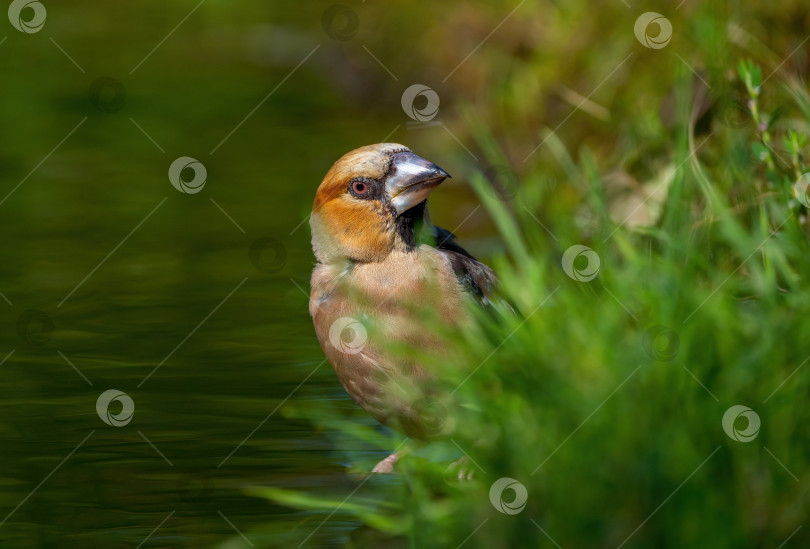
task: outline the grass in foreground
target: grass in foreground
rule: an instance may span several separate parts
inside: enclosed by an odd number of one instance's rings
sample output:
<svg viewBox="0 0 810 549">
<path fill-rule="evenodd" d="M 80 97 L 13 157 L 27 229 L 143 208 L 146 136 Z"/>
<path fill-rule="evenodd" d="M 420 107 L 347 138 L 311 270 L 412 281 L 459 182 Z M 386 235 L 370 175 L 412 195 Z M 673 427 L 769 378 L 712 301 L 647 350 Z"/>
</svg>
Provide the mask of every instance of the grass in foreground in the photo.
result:
<svg viewBox="0 0 810 549">
<path fill-rule="evenodd" d="M 758 68 L 746 61 L 738 67 L 748 122 L 742 127 L 727 127 L 719 120 L 709 120 L 710 140 L 701 148 L 692 109 L 688 81 L 679 89 L 683 136 L 664 171 L 671 175 L 656 224 L 631 230 L 611 219 L 600 173 L 583 150 L 577 163 L 550 137 L 558 162 L 583 193 L 589 219 L 554 216 L 540 170 L 523 178 L 517 196 L 504 202 L 491 192 L 482 176 L 471 181 L 501 233 L 506 249 L 491 260 L 520 315 L 495 321 L 483 313 L 477 331 L 462 335 L 455 364 L 433 366 L 444 374 L 446 391 L 460 401 L 445 459 L 414 455 L 402 462 L 396 479 L 357 478 L 357 493 L 318 498 L 275 489 L 257 490 L 257 494 L 299 508 L 311 508 L 364 522 L 369 527 L 410 547 L 680 547 L 777 547 L 791 536 L 792 547 L 805 543 L 810 533 L 798 528 L 807 520 L 810 410 L 805 406 L 810 380 L 806 337 L 810 330 L 810 301 L 804 287 L 810 261 L 802 184 L 804 134 L 766 115 Z M 385 437 L 367 425 L 335 420 L 328 427 L 344 431 L 349 439 L 371 441 L 391 451 L 401 439 Z M 466 454 L 475 478 L 460 483 L 448 478 L 447 465 L 452 456 Z M 789 109 L 797 117 L 810 118 L 805 91 Z M 506 476 L 510 487 L 492 494 L 493 483 Z M 495 144 L 481 131 L 482 148 L 495 151 Z M 777 148 L 773 135 L 777 129 L 786 135 Z M 356 465 L 369 471 L 375 455 Z M 543 218 L 553 237 L 533 218 Z"/>
</svg>

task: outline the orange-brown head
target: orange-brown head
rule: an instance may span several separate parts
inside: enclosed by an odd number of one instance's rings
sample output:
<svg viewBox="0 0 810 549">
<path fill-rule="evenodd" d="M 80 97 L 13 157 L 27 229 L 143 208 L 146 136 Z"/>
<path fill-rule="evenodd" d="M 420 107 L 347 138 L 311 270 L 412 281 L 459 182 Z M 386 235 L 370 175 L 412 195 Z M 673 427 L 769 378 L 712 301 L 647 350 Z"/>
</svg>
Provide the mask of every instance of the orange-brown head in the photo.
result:
<svg viewBox="0 0 810 549">
<path fill-rule="evenodd" d="M 434 164 L 415 155 L 405 146 L 393 143 L 382 143 L 359 148 L 344 155 L 329 170 L 317 191 L 310 220 L 313 250 L 320 263 L 335 263 L 349 261 L 373 262 L 382 260 L 395 248 L 413 246 L 414 219 L 423 216 L 427 195 L 450 175 Z"/>
</svg>

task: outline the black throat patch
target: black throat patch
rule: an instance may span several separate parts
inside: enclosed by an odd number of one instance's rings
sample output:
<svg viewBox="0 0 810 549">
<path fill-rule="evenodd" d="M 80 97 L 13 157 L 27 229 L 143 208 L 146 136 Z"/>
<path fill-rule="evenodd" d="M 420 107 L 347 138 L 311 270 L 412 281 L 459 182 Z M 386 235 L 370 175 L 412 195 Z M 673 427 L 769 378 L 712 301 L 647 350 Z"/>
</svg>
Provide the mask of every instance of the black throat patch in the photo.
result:
<svg viewBox="0 0 810 549">
<path fill-rule="evenodd" d="M 395 227 L 397 233 L 405 244 L 408 251 L 412 251 L 416 249 L 417 243 L 417 233 L 423 224 L 426 205 L 426 200 L 411 208 L 404 212 L 396 218 Z"/>
</svg>

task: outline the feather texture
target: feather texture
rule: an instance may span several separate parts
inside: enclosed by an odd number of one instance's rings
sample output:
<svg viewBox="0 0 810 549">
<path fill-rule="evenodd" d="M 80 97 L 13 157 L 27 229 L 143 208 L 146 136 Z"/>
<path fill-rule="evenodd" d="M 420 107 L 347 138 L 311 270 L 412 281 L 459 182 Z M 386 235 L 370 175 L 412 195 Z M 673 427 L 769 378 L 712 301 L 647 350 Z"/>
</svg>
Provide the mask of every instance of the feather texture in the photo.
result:
<svg viewBox="0 0 810 549">
<path fill-rule="evenodd" d="M 447 351 L 445 343 L 430 327 L 435 321 L 460 330 L 469 319 L 469 305 L 475 302 L 486 305 L 497 282 L 494 272 L 458 245 L 452 232 L 431 225 L 424 197 L 448 175 L 440 168 L 416 156 L 399 144 L 381 144 L 361 148 L 344 155 L 328 172 L 316 194 L 311 221 L 313 249 L 318 261 L 313 271 L 309 306 L 318 339 L 344 388 L 353 399 L 379 421 L 418 439 L 430 436 L 422 412 L 414 402 L 429 394 L 432 375 L 418 359 L 420 353 L 440 354 Z"/>
</svg>

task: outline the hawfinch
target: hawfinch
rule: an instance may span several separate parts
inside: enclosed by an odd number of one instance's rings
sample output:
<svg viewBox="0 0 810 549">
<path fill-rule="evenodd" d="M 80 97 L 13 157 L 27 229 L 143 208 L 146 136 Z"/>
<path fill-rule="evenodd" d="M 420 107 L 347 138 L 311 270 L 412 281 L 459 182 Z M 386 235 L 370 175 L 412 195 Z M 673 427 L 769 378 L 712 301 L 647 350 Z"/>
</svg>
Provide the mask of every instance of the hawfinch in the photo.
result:
<svg viewBox="0 0 810 549">
<path fill-rule="evenodd" d="M 470 317 L 469 301 L 485 304 L 498 281 L 493 271 L 456 244 L 452 233 L 429 223 L 426 198 L 450 174 L 399 144 L 385 143 L 361 147 L 344 155 L 329 170 L 316 192 L 311 218 L 312 246 L 317 262 L 312 274 L 309 308 L 319 342 L 347 393 L 377 420 L 419 440 L 431 435 L 416 401 L 424 397 L 424 385 L 432 378 L 409 349 L 440 353 L 444 345 L 429 324 L 437 321 L 459 330 Z M 398 457 L 394 453 L 376 466 L 374 472 L 390 472 Z"/>
</svg>

